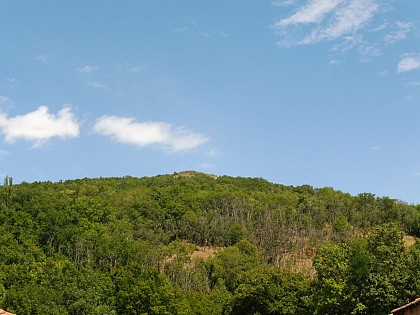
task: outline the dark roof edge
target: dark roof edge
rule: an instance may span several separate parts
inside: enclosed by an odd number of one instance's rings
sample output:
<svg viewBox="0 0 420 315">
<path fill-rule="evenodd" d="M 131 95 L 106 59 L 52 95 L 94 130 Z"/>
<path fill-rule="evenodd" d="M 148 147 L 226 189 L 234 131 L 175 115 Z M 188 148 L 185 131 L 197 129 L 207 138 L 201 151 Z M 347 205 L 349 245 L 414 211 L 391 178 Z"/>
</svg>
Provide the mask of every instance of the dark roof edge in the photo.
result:
<svg viewBox="0 0 420 315">
<path fill-rule="evenodd" d="M 418 298 L 413 301 L 407 304 L 393 310 L 390 312 L 392 313 L 405 309 L 420 303 L 420 298 Z"/>
</svg>

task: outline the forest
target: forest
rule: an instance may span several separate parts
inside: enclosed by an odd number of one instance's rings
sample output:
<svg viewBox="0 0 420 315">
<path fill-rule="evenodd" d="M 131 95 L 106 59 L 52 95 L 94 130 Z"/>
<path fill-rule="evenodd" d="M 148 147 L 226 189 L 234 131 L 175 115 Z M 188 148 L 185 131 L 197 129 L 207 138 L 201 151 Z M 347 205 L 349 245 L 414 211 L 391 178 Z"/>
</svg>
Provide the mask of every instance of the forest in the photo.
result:
<svg viewBox="0 0 420 315">
<path fill-rule="evenodd" d="M 355 196 L 327 187 L 318 189 L 308 185 L 294 187 L 271 183 L 263 179 L 211 175 L 192 171 L 151 177 L 89 178 L 56 182 L 15 183 L 8 175 L 0 187 L 0 308 L 21 315 L 45 314 L 70 315 L 138 314 L 149 315 L 177 314 L 181 315 L 298 314 L 356 314 L 387 315 L 392 309 L 407 303 L 420 296 L 420 206 L 364 192 Z"/>
</svg>

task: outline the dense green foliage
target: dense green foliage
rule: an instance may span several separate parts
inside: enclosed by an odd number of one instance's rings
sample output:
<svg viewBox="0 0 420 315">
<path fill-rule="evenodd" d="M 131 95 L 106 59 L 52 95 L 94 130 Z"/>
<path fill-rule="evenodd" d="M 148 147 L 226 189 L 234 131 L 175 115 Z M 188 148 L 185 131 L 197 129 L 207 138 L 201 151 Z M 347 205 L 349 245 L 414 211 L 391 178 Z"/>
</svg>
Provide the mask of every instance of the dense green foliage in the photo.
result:
<svg viewBox="0 0 420 315">
<path fill-rule="evenodd" d="M 310 186 L 293 187 L 273 184 L 262 179 L 218 177 L 192 172 L 144 178 L 129 177 L 71 180 L 57 183 L 43 182 L 14 184 L 8 176 L 0 188 L 0 306 L 21 315 L 41 314 L 304 314 L 386 314 L 391 309 L 420 296 L 420 245 L 405 247 L 402 240 L 404 233 L 420 237 L 420 207 L 385 197 L 379 198 L 367 193 L 354 196 L 328 188 L 316 189 Z"/>
</svg>

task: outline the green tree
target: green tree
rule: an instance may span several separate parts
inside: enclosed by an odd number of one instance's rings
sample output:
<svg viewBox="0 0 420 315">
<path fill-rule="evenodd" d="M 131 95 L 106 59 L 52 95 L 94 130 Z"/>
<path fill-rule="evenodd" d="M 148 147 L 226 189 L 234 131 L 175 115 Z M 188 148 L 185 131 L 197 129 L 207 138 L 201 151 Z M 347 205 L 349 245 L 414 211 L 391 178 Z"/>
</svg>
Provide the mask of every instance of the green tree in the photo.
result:
<svg viewBox="0 0 420 315">
<path fill-rule="evenodd" d="M 114 273 L 115 293 L 115 303 L 118 314 L 127 315 L 138 315 L 142 314 L 155 315 L 170 315 L 178 313 L 174 290 L 165 277 L 155 270 L 145 269 L 137 265 L 130 265 L 119 269 Z"/>
<path fill-rule="evenodd" d="M 405 302 L 403 297 L 405 288 L 411 280 L 406 278 L 407 269 L 403 259 L 405 250 L 403 242 L 403 232 L 399 230 L 395 224 L 387 224 L 374 229 L 367 239 L 368 244 L 367 249 L 371 257 L 370 272 L 367 279 L 367 284 L 366 293 L 364 297 L 365 303 L 369 310 L 370 314 L 385 314 L 396 306 Z"/>
<path fill-rule="evenodd" d="M 314 266 L 317 272 L 317 276 L 313 284 L 313 297 L 315 305 L 314 314 L 351 314 L 353 310 L 353 306 L 351 294 L 348 289 L 349 273 L 349 259 L 350 249 L 348 245 L 343 243 L 339 245 L 331 243 L 327 243 L 319 248 L 316 256 L 314 260 Z"/>
<path fill-rule="evenodd" d="M 234 293 L 232 304 L 232 315 L 274 314 L 279 315 L 305 314 L 308 310 L 306 308 L 308 300 L 309 279 L 304 278 L 301 274 L 292 273 L 275 268 L 259 267 L 242 273 L 239 278 L 239 284 Z"/>
<path fill-rule="evenodd" d="M 245 240 L 238 242 L 237 245 L 228 247 L 222 251 L 221 251 L 209 262 L 210 268 L 210 273 L 214 284 L 218 282 L 218 279 L 222 279 L 228 290 L 233 292 L 237 285 L 237 280 L 240 273 L 247 270 L 251 269 L 259 264 L 259 260 L 256 248 L 253 244 Z"/>
<path fill-rule="evenodd" d="M 406 250 L 402 242 L 403 234 L 394 224 L 387 224 L 376 228 L 364 239 L 357 239 L 346 243 L 336 244 L 329 243 L 320 247 L 314 260 L 314 265 L 317 271 L 317 275 L 313 285 L 314 314 L 369 314 L 378 315 L 385 314 L 395 307 L 408 302 L 413 297 L 420 293 L 417 281 L 412 281 L 419 275 L 418 253 L 415 249 Z"/>
</svg>

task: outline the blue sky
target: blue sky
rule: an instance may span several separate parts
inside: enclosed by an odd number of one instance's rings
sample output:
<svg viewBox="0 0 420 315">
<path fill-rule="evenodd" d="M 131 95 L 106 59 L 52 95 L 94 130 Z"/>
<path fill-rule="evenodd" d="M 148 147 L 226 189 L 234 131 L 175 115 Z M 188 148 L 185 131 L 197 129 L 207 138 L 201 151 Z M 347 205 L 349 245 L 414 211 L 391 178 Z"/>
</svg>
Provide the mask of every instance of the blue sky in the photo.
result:
<svg viewBox="0 0 420 315">
<path fill-rule="evenodd" d="M 191 169 L 221 175 L 259 177 L 287 185 L 309 184 L 318 187 L 330 186 L 353 194 L 367 192 L 399 199 L 411 203 L 420 203 L 420 2 L 416 0 L 233 0 L 50 1 L 22 1 L 2 0 L 0 8 L 0 176 L 13 176 L 15 182 L 49 180 L 54 181 L 85 177 L 132 176 L 149 176 Z"/>
</svg>

